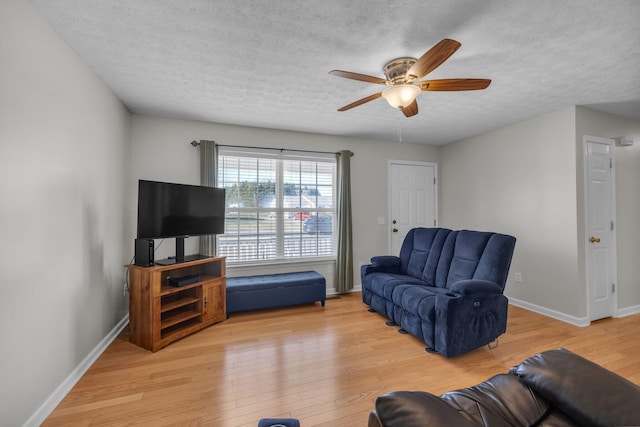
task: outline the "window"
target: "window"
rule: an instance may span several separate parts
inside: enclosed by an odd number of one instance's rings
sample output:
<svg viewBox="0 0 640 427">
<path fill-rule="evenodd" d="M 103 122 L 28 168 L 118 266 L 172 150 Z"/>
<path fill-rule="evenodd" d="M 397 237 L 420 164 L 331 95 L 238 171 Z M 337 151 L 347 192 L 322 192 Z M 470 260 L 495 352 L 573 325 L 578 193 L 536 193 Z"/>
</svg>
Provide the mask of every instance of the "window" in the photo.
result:
<svg viewBox="0 0 640 427">
<path fill-rule="evenodd" d="M 335 214 L 335 157 L 325 157 L 293 155 L 271 150 L 242 151 L 236 148 L 220 147 L 218 159 L 218 186 L 226 189 L 225 234 L 218 237 L 218 255 L 225 256 L 230 263 L 275 260 L 287 260 L 335 256 L 334 244 Z"/>
</svg>

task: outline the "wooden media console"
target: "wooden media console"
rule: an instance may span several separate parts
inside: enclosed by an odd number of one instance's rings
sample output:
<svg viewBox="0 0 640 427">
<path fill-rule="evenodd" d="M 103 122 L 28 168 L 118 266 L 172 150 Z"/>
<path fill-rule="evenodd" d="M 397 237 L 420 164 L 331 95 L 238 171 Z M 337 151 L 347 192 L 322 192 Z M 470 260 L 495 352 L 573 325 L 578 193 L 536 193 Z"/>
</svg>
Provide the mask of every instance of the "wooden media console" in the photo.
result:
<svg viewBox="0 0 640 427">
<path fill-rule="evenodd" d="M 224 257 L 212 257 L 170 265 L 158 265 L 147 267 L 128 265 L 129 273 L 130 303 L 129 308 L 130 342 L 153 352 L 179 339 L 226 319 L 226 270 Z M 169 283 L 179 281 L 194 282 L 181 286 L 173 286 Z"/>
</svg>

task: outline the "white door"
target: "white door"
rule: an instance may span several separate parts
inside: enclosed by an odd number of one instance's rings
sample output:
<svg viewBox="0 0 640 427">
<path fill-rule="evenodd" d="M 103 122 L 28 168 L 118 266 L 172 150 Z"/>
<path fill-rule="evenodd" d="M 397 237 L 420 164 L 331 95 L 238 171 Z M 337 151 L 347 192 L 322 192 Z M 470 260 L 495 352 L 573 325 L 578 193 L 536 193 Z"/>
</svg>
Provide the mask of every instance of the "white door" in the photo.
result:
<svg viewBox="0 0 640 427">
<path fill-rule="evenodd" d="M 414 227 L 433 227 L 437 225 L 437 165 L 432 163 L 393 161 L 389 161 L 389 216 L 390 220 L 389 227 L 389 253 L 397 256 L 407 232 Z"/>
<path fill-rule="evenodd" d="M 585 136 L 583 139 L 586 156 L 585 169 L 586 241 L 586 255 L 588 314 L 590 320 L 594 320 L 612 316 L 614 312 L 614 304 L 616 268 L 615 259 L 614 204 L 614 187 L 613 158 L 614 140 Z"/>
</svg>

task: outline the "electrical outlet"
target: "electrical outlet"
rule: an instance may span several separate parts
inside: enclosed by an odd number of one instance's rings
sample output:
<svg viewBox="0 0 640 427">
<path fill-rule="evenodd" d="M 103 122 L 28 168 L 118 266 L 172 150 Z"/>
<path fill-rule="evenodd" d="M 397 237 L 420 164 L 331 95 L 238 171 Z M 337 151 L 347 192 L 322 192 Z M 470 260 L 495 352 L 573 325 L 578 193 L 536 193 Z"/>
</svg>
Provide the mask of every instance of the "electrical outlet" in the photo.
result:
<svg viewBox="0 0 640 427">
<path fill-rule="evenodd" d="M 520 283 L 522 283 L 522 274 L 519 272 L 515 272 L 514 274 L 514 278 L 515 282 Z"/>
<path fill-rule="evenodd" d="M 126 297 L 128 292 L 128 284 L 125 282 L 123 285 L 123 297 Z"/>
</svg>

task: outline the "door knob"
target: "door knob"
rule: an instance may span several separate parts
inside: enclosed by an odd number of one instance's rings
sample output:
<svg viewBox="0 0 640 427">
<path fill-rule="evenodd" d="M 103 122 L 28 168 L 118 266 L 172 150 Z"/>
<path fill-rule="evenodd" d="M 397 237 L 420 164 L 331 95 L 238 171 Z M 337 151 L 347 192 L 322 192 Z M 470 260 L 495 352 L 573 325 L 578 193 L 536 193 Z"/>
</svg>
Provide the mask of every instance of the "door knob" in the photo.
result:
<svg viewBox="0 0 640 427">
<path fill-rule="evenodd" d="M 592 237 L 590 239 L 591 244 L 592 243 L 598 243 L 600 242 L 600 238 Z"/>
<path fill-rule="evenodd" d="M 392 230 L 394 233 L 398 232 L 398 229 L 397 228 L 393 228 Z"/>
</svg>

